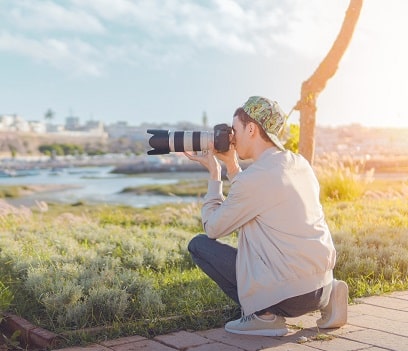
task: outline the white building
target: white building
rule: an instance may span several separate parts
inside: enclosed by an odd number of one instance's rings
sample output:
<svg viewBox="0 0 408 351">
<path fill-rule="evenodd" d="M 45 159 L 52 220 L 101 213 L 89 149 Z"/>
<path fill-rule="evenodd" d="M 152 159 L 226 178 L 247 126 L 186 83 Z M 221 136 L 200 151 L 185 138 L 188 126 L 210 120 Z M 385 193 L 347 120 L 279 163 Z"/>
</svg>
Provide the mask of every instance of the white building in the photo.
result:
<svg viewBox="0 0 408 351">
<path fill-rule="evenodd" d="M 21 116 L 15 114 L 13 115 L 0 115 L 0 130 L 2 131 L 23 132 L 29 132 L 30 130 L 30 126 L 28 122 L 24 120 Z"/>
<path fill-rule="evenodd" d="M 29 123 L 29 127 L 31 132 L 36 133 L 43 134 L 47 132 L 47 129 L 45 123 L 40 121 L 31 121 L 27 123 Z"/>
</svg>

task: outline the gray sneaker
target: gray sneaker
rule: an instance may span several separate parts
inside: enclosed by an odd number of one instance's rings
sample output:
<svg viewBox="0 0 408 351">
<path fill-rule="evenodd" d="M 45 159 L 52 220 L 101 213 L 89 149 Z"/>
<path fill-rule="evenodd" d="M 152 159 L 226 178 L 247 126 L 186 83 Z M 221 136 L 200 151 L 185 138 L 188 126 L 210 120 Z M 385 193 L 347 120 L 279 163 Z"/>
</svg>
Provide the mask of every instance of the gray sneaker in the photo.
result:
<svg viewBox="0 0 408 351">
<path fill-rule="evenodd" d="M 337 328 L 347 324 L 348 291 L 348 287 L 345 281 L 338 280 L 334 279 L 332 283 L 332 289 L 328 305 L 321 310 L 321 318 L 316 321 L 318 327 L 324 329 Z"/>
<path fill-rule="evenodd" d="M 225 326 L 225 330 L 230 333 L 250 335 L 269 336 L 282 336 L 288 333 L 288 330 L 285 323 L 285 318 L 280 316 L 275 316 L 275 318 L 270 320 L 265 320 L 260 318 L 254 314 L 250 314 L 252 315 L 244 316 L 240 319 L 233 321 L 228 322 Z"/>
</svg>

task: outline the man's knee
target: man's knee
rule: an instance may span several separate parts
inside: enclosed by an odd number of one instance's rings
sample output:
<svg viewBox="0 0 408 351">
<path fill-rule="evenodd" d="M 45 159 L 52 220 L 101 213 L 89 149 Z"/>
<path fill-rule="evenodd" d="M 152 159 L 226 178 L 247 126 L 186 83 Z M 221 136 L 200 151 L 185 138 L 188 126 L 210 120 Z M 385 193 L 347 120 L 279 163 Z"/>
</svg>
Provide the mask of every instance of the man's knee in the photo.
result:
<svg viewBox="0 0 408 351">
<path fill-rule="evenodd" d="M 192 254 L 197 253 L 197 252 L 201 246 L 202 247 L 204 241 L 208 240 L 208 237 L 204 234 L 199 234 L 197 235 L 191 239 L 188 245 L 188 251 Z"/>
</svg>

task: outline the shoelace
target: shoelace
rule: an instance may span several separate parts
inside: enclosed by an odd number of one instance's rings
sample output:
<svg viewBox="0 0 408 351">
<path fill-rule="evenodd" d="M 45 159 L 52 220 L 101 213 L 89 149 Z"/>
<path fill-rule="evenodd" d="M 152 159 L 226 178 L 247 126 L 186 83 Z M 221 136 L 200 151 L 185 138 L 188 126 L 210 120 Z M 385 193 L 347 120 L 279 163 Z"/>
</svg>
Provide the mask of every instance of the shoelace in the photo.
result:
<svg viewBox="0 0 408 351">
<path fill-rule="evenodd" d="M 242 316 L 240 320 L 241 323 L 249 322 L 250 321 L 254 319 L 255 319 L 255 315 L 253 314 L 251 314 L 246 316 L 244 315 Z"/>
</svg>

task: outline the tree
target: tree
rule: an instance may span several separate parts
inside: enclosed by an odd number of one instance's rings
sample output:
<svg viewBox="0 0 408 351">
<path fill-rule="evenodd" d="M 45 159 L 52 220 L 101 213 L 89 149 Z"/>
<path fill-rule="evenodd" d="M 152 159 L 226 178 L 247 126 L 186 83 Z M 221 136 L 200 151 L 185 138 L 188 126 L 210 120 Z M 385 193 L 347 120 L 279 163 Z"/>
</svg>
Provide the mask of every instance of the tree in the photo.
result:
<svg viewBox="0 0 408 351">
<path fill-rule="evenodd" d="M 205 111 L 204 110 L 202 117 L 202 123 L 203 127 L 207 128 L 208 126 L 208 117 Z"/>
<path fill-rule="evenodd" d="M 299 153 L 299 125 L 295 124 L 291 124 L 290 123 L 288 136 L 284 145 L 285 149 L 290 150 L 295 153 Z"/>
<path fill-rule="evenodd" d="M 342 26 L 338 35 L 329 52 L 309 79 L 302 83 L 300 99 L 294 108 L 300 112 L 300 123 L 299 152 L 313 165 L 315 146 L 315 134 L 316 102 L 319 95 L 324 89 L 328 80 L 337 72 L 338 65 L 350 42 L 361 11 L 363 0 L 350 0 L 349 6 L 346 12 Z"/>
<path fill-rule="evenodd" d="M 44 117 L 46 120 L 51 121 L 55 116 L 55 112 L 51 109 L 50 108 L 45 112 Z"/>
</svg>

